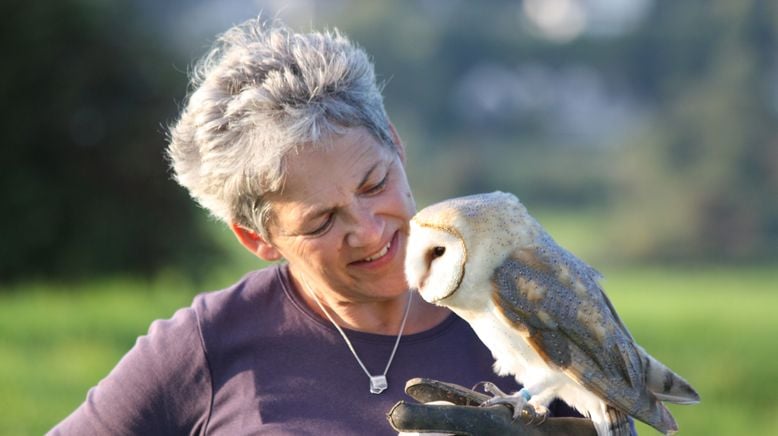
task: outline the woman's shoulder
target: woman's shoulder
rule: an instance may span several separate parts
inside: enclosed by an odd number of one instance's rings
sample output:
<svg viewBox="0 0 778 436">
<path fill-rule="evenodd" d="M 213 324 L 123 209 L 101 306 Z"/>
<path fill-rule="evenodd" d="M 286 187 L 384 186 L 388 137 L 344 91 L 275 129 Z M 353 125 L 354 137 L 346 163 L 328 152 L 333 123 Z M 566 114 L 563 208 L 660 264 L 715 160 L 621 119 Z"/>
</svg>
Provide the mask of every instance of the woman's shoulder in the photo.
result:
<svg viewBox="0 0 778 436">
<path fill-rule="evenodd" d="M 206 352 L 215 354 L 245 347 L 248 341 L 259 341 L 258 334 L 273 335 L 279 320 L 288 320 L 297 316 L 289 310 L 290 302 L 287 296 L 289 285 L 288 269 L 286 264 L 276 264 L 246 274 L 234 284 L 221 290 L 203 293 L 196 296 L 189 310 L 196 319 L 196 324 Z"/>
<path fill-rule="evenodd" d="M 204 292 L 195 297 L 191 307 L 195 312 L 200 320 L 216 319 L 222 316 L 235 317 L 235 311 L 242 312 L 249 306 L 255 307 L 273 299 L 277 299 L 282 290 L 287 286 L 288 280 L 287 266 L 283 264 L 275 264 L 246 274 L 239 280 L 233 284 L 220 290 Z"/>
</svg>

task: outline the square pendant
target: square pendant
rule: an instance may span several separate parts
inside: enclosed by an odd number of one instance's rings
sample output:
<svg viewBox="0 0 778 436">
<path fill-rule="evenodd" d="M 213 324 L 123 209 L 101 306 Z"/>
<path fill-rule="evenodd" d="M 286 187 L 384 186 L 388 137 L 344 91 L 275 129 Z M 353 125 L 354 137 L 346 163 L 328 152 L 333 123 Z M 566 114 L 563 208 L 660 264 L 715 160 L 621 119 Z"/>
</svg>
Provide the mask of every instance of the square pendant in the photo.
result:
<svg viewBox="0 0 778 436">
<path fill-rule="evenodd" d="M 379 394 L 386 390 L 388 386 L 387 380 L 384 375 L 379 375 L 377 376 L 370 376 L 370 392 L 374 394 Z"/>
</svg>

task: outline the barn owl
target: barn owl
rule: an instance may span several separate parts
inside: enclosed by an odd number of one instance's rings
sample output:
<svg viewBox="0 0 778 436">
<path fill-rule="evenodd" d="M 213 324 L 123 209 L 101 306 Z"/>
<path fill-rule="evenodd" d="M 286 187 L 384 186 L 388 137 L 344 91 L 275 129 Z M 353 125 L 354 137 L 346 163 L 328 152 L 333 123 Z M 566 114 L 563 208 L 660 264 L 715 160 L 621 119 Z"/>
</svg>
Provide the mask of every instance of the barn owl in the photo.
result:
<svg viewBox="0 0 778 436">
<path fill-rule="evenodd" d="M 677 431 L 676 422 L 662 402 L 693 404 L 699 402 L 699 396 L 687 382 L 651 356 L 636 343 L 598 283 L 601 276 L 597 271 L 558 245 L 512 194 L 495 192 L 448 200 L 425 208 L 412 218 L 405 264 L 407 281 L 426 301 L 449 308 L 470 324 L 480 339 L 491 351 L 495 359 L 494 370 L 501 375 L 513 375 L 524 387 L 518 393 L 497 395 L 489 403 L 511 403 L 516 417 L 524 408 L 542 415 L 553 398 L 560 398 L 592 420 L 599 436 L 629 434 L 628 414 L 667 434 Z"/>
</svg>

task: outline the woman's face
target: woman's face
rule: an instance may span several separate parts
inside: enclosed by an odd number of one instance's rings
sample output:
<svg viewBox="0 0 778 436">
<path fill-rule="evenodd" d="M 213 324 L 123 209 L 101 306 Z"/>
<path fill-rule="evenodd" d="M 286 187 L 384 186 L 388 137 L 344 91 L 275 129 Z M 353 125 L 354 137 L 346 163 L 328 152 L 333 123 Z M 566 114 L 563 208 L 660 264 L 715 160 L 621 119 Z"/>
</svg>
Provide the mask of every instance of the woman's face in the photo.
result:
<svg viewBox="0 0 778 436">
<path fill-rule="evenodd" d="M 320 149 L 303 148 L 298 154 L 291 154 L 287 162 L 287 176 L 283 191 L 270 198 L 273 218 L 268 226 L 272 244 L 289 263 L 292 274 L 298 281 L 301 274 L 316 291 L 338 294 L 342 300 L 354 302 L 378 301 L 397 297 L 407 290 L 403 267 L 409 221 L 416 210 L 400 155 L 382 145 L 364 128 L 354 128 L 339 136 L 334 136 Z"/>
</svg>

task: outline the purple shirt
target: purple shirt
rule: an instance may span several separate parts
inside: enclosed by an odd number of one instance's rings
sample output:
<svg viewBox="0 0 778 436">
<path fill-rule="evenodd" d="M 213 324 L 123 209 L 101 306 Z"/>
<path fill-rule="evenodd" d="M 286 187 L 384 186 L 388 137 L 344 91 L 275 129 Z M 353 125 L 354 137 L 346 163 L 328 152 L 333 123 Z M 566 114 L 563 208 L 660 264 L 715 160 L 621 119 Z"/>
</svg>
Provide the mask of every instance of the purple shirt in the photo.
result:
<svg viewBox="0 0 778 436">
<path fill-rule="evenodd" d="M 491 368 L 494 358 L 464 321 L 453 315 L 437 326 L 425 332 L 403 336 L 388 374 L 389 388 L 380 395 L 370 394 L 368 379 L 333 326 L 312 312 L 303 302 L 291 285 L 287 265 L 276 265 L 247 275 L 230 288 L 197 296 L 191 307 L 178 310 L 171 319 L 152 322 L 148 335 L 142 336 L 105 379 L 89 391 L 85 402 L 50 432 L 54 435 L 125 434 L 160 434 L 385 435 L 397 435 L 386 420 L 386 414 L 398 400 L 412 400 L 403 393 L 404 382 L 413 377 L 426 377 L 470 387 L 480 381 L 489 380 L 512 392 L 518 388 L 512 379 L 496 377 Z M 375 375 L 382 373 L 397 337 L 345 330 L 367 369 Z"/>
</svg>

